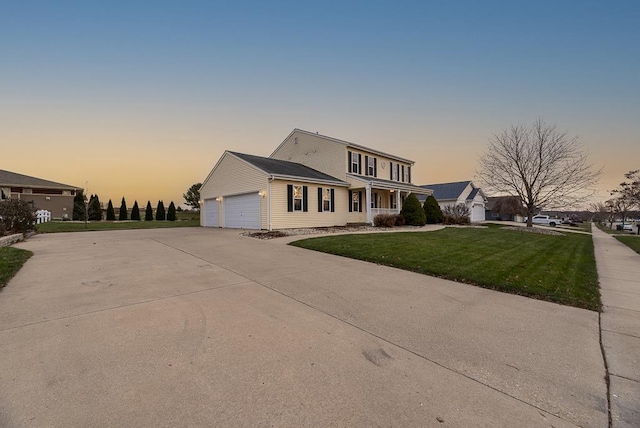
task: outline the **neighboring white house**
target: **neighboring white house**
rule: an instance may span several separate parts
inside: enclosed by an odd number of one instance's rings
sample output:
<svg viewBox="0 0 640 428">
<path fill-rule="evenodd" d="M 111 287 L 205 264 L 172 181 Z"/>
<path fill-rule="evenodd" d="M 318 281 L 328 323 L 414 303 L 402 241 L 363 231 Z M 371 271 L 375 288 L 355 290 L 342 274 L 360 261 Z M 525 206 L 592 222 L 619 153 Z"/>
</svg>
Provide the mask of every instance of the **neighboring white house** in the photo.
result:
<svg viewBox="0 0 640 428">
<path fill-rule="evenodd" d="M 420 187 L 431 189 L 441 209 L 452 205 L 465 204 L 469 210 L 471 222 L 479 222 L 485 220 L 485 208 L 487 203 L 487 199 L 482 190 L 474 185 L 472 181 L 460 181 L 460 182 L 429 184 Z M 423 203 L 426 198 L 422 197 L 420 199 Z"/>
<path fill-rule="evenodd" d="M 225 152 L 204 181 L 200 191 L 202 201 L 201 226 L 273 230 L 274 229 L 344 225 L 351 223 L 372 223 L 375 215 L 382 213 L 399 213 L 405 198 L 411 193 L 419 195 L 430 195 L 430 190 L 411 184 L 411 172 L 414 162 L 404 158 L 341 140 L 301 130 L 295 129 L 268 158 L 229 151 Z"/>
</svg>

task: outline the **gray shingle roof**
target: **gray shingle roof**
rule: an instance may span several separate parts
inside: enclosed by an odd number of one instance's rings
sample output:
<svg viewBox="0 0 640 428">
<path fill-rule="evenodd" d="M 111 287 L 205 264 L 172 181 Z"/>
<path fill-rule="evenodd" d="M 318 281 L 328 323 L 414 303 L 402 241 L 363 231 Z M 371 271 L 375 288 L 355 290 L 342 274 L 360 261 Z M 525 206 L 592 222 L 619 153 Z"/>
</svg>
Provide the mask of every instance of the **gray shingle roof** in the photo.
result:
<svg viewBox="0 0 640 428">
<path fill-rule="evenodd" d="M 73 186 L 59 183 L 25 175 L 4 170 L 0 170 L 0 185 L 16 187 L 45 188 L 51 188 L 67 190 L 74 190 L 80 188 Z"/>
<path fill-rule="evenodd" d="M 457 199 L 471 181 L 462 181 L 460 182 L 446 183 L 434 184 L 430 184 L 419 186 L 421 187 L 431 189 L 433 190 L 433 195 L 438 201 L 442 200 L 446 200 Z M 471 198 L 476 195 L 472 191 L 473 195 Z"/>
<path fill-rule="evenodd" d="M 344 181 L 318 171 L 314 169 L 298 163 L 269 158 L 235 152 L 230 151 L 231 154 L 253 165 L 268 174 L 295 177 L 312 180 L 318 180 L 340 182 Z"/>
</svg>

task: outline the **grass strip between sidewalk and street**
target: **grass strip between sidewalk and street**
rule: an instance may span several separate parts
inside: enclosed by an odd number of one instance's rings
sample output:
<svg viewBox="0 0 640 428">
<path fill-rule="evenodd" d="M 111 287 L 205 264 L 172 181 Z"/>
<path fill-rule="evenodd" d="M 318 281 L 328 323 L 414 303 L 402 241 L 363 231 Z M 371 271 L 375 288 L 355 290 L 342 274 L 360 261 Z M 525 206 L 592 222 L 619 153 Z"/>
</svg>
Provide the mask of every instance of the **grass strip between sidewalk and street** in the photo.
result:
<svg viewBox="0 0 640 428">
<path fill-rule="evenodd" d="M 38 233 L 82 232 L 87 231 L 120 230 L 163 228 L 192 227 L 200 227 L 199 220 L 160 221 L 154 220 L 152 221 L 110 221 L 88 222 L 85 228 L 85 222 L 55 221 L 39 224 L 37 228 Z"/>
<path fill-rule="evenodd" d="M 585 234 L 569 233 L 559 236 L 504 230 L 499 226 L 492 225 L 487 228 L 447 228 L 432 232 L 415 232 L 360 234 L 319 237 L 292 242 L 294 246 L 352 258 L 476 285 L 487 288 L 596 311 L 600 310 L 601 306 L 592 236 Z"/>
<path fill-rule="evenodd" d="M 29 251 L 12 247 L 0 247 L 0 290 L 8 283 L 10 279 L 14 277 L 24 264 L 33 254 L 31 251 Z"/>
<path fill-rule="evenodd" d="M 640 254 L 640 236 L 635 235 L 631 235 L 623 236 L 618 235 L 614 237 L 616 239 L 630 248 L 636 252 Z"/>
</svg>

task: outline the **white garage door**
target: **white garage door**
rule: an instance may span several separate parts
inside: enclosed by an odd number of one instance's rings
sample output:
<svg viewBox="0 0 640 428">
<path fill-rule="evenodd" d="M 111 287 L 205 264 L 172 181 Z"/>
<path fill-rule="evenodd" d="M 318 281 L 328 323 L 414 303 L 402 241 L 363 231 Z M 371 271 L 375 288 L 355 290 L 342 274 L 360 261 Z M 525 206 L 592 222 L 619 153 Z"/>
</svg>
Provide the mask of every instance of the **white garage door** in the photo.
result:
<svg viewBox="0 0 640 428">
<path fill-rule="evenodd" d="M 473 205 L 471 211 L 471 222 L 477 222 L 484 221 L 485 219 L 485 210 L 483 206 L 478 204 L 479 205 Z"/>
<path fill-rule="evenodd" d="M 247 194 L 225 197 L 223 198 L 224 212 L 224 226 L 228 228 L 260 229 L 260 198 L 257 191 Z"/>
<path fill-rule="evenodd" d="M 204 227 L 219 227 L 218 202 L 214 199 L 204 200 L 204 216 L 205 214 L 204 223 Z"/>
</svg>

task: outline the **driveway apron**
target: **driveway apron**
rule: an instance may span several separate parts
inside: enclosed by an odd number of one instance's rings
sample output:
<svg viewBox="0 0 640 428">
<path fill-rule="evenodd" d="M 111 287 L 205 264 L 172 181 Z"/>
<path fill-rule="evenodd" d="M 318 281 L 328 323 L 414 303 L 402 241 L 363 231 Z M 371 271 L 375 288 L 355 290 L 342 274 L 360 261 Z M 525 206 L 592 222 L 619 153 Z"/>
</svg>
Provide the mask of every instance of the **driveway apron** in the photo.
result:
<svg viewBox="0 0 640 428">
<path fill-rule="evenodd" d="M 238 231 L 194 228 L 39 235 L 19 245 L 36 253 L 0 294 L 0 426 L 347 426 L 458 427 L 479 426 L 602 427 L 608 424 L 605 373 L 599 342 L 598 313 L 525 298 L 368 263 L 241 236 Z"/>
</svg>

